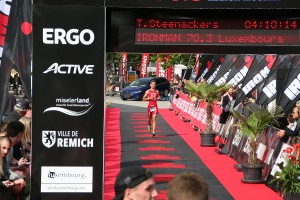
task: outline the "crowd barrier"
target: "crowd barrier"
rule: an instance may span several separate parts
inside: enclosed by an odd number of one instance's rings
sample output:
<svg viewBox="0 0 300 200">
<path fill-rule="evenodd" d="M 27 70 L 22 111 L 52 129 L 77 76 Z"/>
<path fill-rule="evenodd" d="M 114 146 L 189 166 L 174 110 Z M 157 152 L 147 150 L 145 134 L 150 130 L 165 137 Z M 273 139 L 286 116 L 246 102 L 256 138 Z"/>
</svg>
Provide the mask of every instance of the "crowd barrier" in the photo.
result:
<svg viewBox="0 0 300 200">
<path fill-rule="evenodd" d="M 238 128 L 234 126 L 235 120 L 233 116 L 229 116 L 226 124 L 219 124 L 218 122 L 223 109 L 217 105 L 213 105 L 213 131 L 217 133 L 219 139 L 215 144 L 220 148 L 219 153 L 225 154 L 233 158 L 237 163 L 239 165 L 246 163 L 250 150 L 249 141 L 248 137 L 243 135 Z M 276 191 L 278 189 L 273 185 L 269 184 L 269 181 L 278 169 L 276 163 L 280 160 L 283 149 L 292 146 L 281 142 L 277 135 L 278 129 L 274 127 L 269 127 L 258 135 L 257 141 L 259 141 L 259 144 L 257 152 L 257 156 L 263 165 L 263 175 L 262 179 L 267 186 Z M 191 126 L 196 127 L 201 132 L 205 132 L 206 116 L 206 102 L 192 102 L 190 97 L 186 94 L 181 94 L 172 100 L 172 107 L 176 113 L 185 120 L 190 122 Z"/>
</svg>

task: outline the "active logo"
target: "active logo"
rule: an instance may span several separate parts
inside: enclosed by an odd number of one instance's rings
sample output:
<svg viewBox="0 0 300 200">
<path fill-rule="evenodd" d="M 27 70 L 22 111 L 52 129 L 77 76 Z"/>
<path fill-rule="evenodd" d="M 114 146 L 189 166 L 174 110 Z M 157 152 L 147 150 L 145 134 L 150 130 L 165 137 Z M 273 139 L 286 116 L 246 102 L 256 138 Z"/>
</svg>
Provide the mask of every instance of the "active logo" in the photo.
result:
<svg viewBox="0 0 300 200">
<path fill-rule="evenodd" d="M 52 72 L 55 74 L 85 74 L 89 75 L 93 74 L 94 65 L 85 65 L 81 66 L 77 64 L 63 64 L 53 63 L 48 69 L 43 72 L 45 74 L 51 72 Z"/>
</svg>

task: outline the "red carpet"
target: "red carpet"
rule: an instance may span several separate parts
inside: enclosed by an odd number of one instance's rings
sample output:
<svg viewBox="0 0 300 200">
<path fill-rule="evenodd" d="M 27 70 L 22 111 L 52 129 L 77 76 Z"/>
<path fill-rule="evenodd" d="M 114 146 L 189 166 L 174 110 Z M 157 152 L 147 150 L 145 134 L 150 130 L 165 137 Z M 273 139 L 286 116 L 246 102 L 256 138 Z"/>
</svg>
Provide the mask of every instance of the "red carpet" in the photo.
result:
<svg viewBox="0 0 300 200">
<path fill-rule="evenodd" d="M 181 118 L 175 115 L 175 113 L 166 109 L 160 109 L 160 114 L 164 119 L 182 138 L 191 148 L 218 179 L 229 192 L 236 200 L 251 200 L 255 199 L 260 200 L 260 199 L 269 200 L 281 200 L 280 196 L 272 190 L 263 184 L 247 184 L 241 183 L 241 178 L 243 178 L 243 174 L 234 169 L 234 165 L 236 162 L 231 158 L 226 155 L 220 155 L 215 152 L 216 147 L 200 147 L 200 137 L 198 132 L 193 130 L 191 124 L 187 122 L 183 122 Z"/>
<path fill-rule="evenodd" d="M 104 200 L 112 200 L 114 197 L 114 185 L 115 179 L 120 170 L 121 149 L 120 126 L 120 109 L 114 108 L 110 108 L 106 109 L 106 119 L 105 142 L 105 150 L 104 155 L 105 161 L 104 184 Z"/>
</svg>

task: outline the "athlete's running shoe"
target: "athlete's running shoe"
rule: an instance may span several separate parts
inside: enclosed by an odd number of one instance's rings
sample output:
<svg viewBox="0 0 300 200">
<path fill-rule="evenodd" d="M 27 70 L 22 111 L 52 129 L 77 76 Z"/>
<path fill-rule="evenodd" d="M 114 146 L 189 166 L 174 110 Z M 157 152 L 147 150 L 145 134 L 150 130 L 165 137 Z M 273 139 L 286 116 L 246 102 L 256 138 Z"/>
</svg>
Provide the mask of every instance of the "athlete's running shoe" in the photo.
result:
<svg viewBox="0 0 300 200">
<path fill-rule="evenodd" d="M 155 137 L 155 132 L 152 132 L 152 137 Z"/>
<path fill-rule="evenodd" d="M 151 131 L 151 127 L 152 126 L 148 125 L 148 128 L 147 128 L 149 132 Z"/>
</svg>

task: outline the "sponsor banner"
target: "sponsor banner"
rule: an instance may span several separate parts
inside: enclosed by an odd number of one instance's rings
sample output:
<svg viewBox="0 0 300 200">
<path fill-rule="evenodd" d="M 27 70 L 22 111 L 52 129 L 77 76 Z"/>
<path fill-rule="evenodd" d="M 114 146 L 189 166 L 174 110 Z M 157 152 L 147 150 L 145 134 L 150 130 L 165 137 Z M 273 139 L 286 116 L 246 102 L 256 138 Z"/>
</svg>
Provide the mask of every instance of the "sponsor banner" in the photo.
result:
<svg viewBox="0 0 300 200">
<path fill-rule="evenodd" d="M 147 71 L 149 59 L 149 54 L 145 53 L 143 54 L 142 55 L 142 60 L 140 68 L 140 78 L 147 77 L 148 75 L 148 71 Z"/>
<path fill-rule="evenodd" d="M 159 57 L 156 63 L 156 76 L 159 77 L 165 77 L 165 71 L 163 67 L 161 65 L 161 60 Z"/>
<path fill-rule="evenodd" d="M 286 112 L 294 107 L 297 100 L 299 100 L 300 94 L 300 56 L 298 55 L 297 54 L 294 58 L 284 84 L 283 90 L 279 98 L 278 105 L 285 109 L 283 110 Z"/>
<path fill-rule="evenodd" d="M 127 73 L 127 53 L 121 53 L 120 63 L 119 70 L 119 74 L 122 76 L 119 76 L 120 78 L 119 82 L 120 81 L 125 81 L 126 83 L 127 79 L 126 81 Z"/>
<path fill-rule="evenodd" d="M 240 85 L 244 80 L 250 68 L 255 57 L 254 55 L 239 55 L 233 67 L 228 75 L 227 79 L 227 83 L 235 87 Z"/>
<path fill-rule="evenodd" d="M 41 192 L 44 193 L 91 193 L 93 189 L 93 167 L 78 167 L 70 166 L 66 167 L 62 166 L 41 166 Z"/>
<path fill-rule="evenodd" d="M 257 88 L 262 85 L 267 78 L 274 65 L 275 61 L 277 57 L 276 55 L 257 55 L 254 60 L 252 64 L 252 66 L 244 79 L 243 83 L 239 92 L 238 96 L 236 100 L 236 103 L 240 102 L 244 97 L 252 95 L 251 94 L 251 92 Z M 259 93 L 260 91 L 256 92 Z"/>
<path fill-rule="evenodd" d="M 277 77 L 277 70 L 287 68 L 285 69 L 289 69 L 291 65 L 294 58 L 294 55 L 279 55 L 268 77 L 265 81 L 262 87 L 262 89 L 258 97 L 257 101 L 259 105 L 263 106 L 267 105 L 275 99 L 277 94 L 280 94 L 278 91 L 276 79 Z"/>
<path fill-rule="evenodd" d="M 215 56 L 212 64 L 210 69 L 207 68 L 207 72 L 205 73 L 204 77 L 207 81 L 211 76 L 215 75 L 215 71 L 217 73 L 216 71 L 218 71 L 221 65 L 224 61 L 224 56 L 222 55 L 218 55 L 216 56 Z M 212 77 L 212 81 L 214 78 L 215 77 Z"/>
<path fill-rule="evenodd" d="M 203 78 L 207 72 L 207 71 L 211 69 L 213 62 L 214 59 L 216 55 L 205 55 L 203 59 L 201 59 L 199 66 L 198 72 L 195 80 L 197 80 L 194 82 L 200 82 L 201 78 Z"/>
<path fill-rule="evenodd" d="M 198 76 L 199 66 L 200 60 L 199 62 L 200 58 L 200 54 L 196 54 L 195 57 L 196 61 L 195 62 L 195 68 L 196 78 Z"/>
<path fill-rule="evenodd" d="M 226 83 L 228 79 L 230 72 L 234 69 L 237 64 L 239 67 L 242 62 L 243 64 L 244 58 L 243 60 L 244 56 L 240 55 L 226 55 L 224 61 L 221 66 L 221 67 L 219 71 L 216 75 L 212 83 L 216 85 L 220 85 Z"/>
<path fill-rule="evenodd" d="M 31 41 L 32 36 L 31 13 L 31 1 L 29 0 L 17 1 L 19 0 L 11 0 L 9 1 L 2 1 L 0 5 L 0 9 L 1 13 L 0 17 L 1 25 L 0 54 L 0 118 L 1 120 L 6 104 L 7 88 L 9 81 L 11 67 L 14 67 L 18 72 L 21 78 L 27 96 L 30 100 L 31 96 L 30 90 L 31 88 L 30 82 L 31 74 L 31 48 L 32 50 Z"/>
<path fill-rule="evenodd" d="M 173 77 L 174 76 L 173 73 L 174 73 L 173 70 L 173 66 L 169 66 L 167 69 L 167 79 L 170 81 Z"/>
<path fill-rule="evenodd" d="M 75 200 L 84 199 L 96 199 L 102 196 L 102 191 L 98 189 L 103 183 L 103 155 L 98 153 L 103 151 L 103 138 L 105 107 L 104 85 L 105 81 L 104 57 L 105 41 L 105 8 L 99 6 L 49 5 L 33 4 L 33 19 L 34 23 L 33 30 L 34 37 L 33 42 L 33 85 L 34 91 L 32 100 L 34 105 L 32 121 L 32 131 L 36 134 L 32 139 L 33 144 L 31 170 L 31 198 L 55 200 L 67 197 Z M 96 18 L 98 23 L 93 23 Z"/>
</svg>

